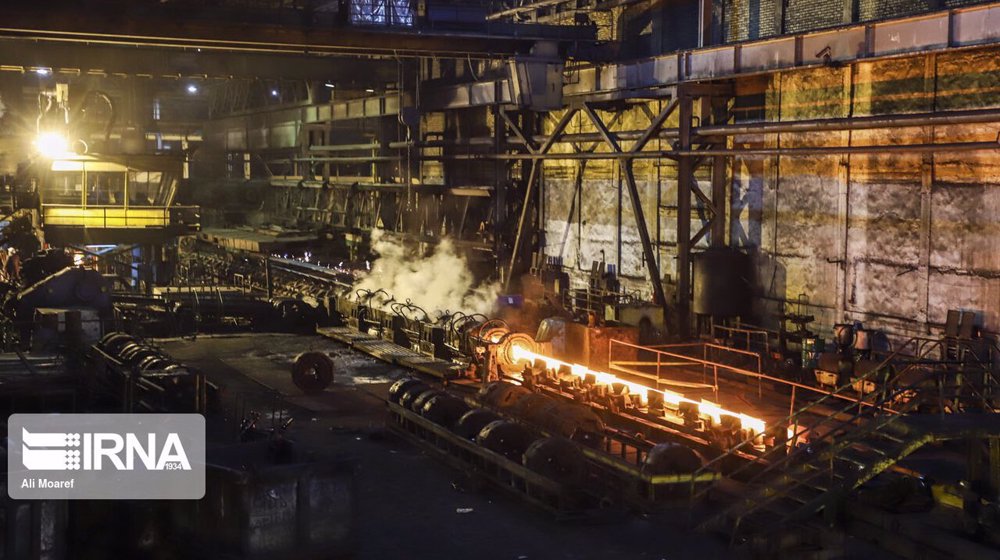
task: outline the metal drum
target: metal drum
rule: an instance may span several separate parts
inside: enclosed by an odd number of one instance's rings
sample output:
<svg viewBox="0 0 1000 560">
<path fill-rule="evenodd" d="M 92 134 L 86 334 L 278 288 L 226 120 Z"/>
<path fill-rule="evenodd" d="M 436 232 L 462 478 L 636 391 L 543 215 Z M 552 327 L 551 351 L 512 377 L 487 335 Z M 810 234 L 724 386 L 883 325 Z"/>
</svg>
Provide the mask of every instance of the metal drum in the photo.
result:
<svg viewBox="0 0 1000 560">
<path fill-rule="evenodd" d="M 451 429 L 465 413 L 469 411 L 469 406 L 461 399 L 444 393 L 440 393 L 427 400 L 420 411 L 421 415 L 434 423 Z"/>
<path fill-rule="evenodd" d="M 413 411 L 419 413 L 422 411 L 423 407 L 427 401 L 436 396 L 443 394 L 442 391 L 435 389 L 429 389 L 422 392 L 410 403 L 409 408 Z"/>
<path fill-rule="evenodd" d="M 403 394 L 410 388 L 418 384 L 423 385 L 423 382 L 418 379 L 410 377 L 397 380 L 390 388 L 388 394 L 388 399 L 390 402 L 398 404 Z"/>
<path fill-rule="evenodd" d="M 121 351 L 127 344 L 137 341 L 132 335 L 120 332 L 113 332 L 105 335 L 98 344 L 98 347 L 111 356 L 118 356 Z"/>
<path fill-rule="evenodd" d="M 411 409 L 413 401 L 423 393 L 431 389 L 426 385 L 422 381 L 407 388 L 400 397 L 398 404 L 404 408 Z"/>
<path fill-rule="evenodd" d="M 520 400 L 512 411 L 512 415 L 547 432 L 561 436 L 592 447 L 596 447 L 603 441 L 604 427 L 603 421 L 587 406 L 569 403 L 565 403 L 540 394 L 531 394 Z"/>
<path fill-rule="evenodd" d="M 471 410 L 463 414 L 455 425 L 454 431 L 460 436 L 467 439 L 475 439 L 485 426 L 499 419 L 499 416 L 490 410 L 480 408 Z"/>
<path fill-rule="evenodd" d="M 648 453 L 642 467 L 642 473 L 650 475 L 692 474 L 704 465 L 704 459 L 693 449 L 675 443 L 661 443 L 654 446 Z"/>
<path fill-rule="evenodd" d="M 531 391 L 521 386 L 503 382 L 495 382 L 486 387 L 482 399 L 484 403 L 493 407 L 501 411 L 509 410 L 516 406 L 520 400 L 532 394 Z"/>
<path fill-rule="evenodd" d="M 524 466 L 539 474 L 567 485 L 576 486 L 583 483 L 587 475 L 587 467 L 586 460 L 582 452 L 575 444 L 564 438 L 558 437 L 551 437 L 537 440 L 528 447 L 523 456 L 523 462 Z"/>
<path fill-rule="evenodd" d="M 513 461 L 520 463 L 525 452 L 536 438 L 524 427 L 516 423 L 503 420 L 497 420 L 485 426 L 476 437 L 476 442 L 482 446 Z"/>
</svg>

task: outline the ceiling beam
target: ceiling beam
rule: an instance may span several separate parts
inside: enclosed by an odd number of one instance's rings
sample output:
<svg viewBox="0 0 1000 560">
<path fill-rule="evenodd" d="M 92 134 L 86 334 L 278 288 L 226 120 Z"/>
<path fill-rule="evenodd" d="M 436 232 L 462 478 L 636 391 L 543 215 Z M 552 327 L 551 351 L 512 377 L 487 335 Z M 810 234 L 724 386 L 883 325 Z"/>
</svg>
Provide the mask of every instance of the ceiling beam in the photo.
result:
<svg viewBox="0 0 1000 560">
<path fill-rule="evenodd" d="M 84 10 L 65 4 L 38 2 L 6 2 L 0 28 L 0 37 L 81 43 L 272 53 L 380 55 L 389 56 L 466 56 L 489 57 L 528 53 L 537 41 L 591 41 L 594 31 L 558 26 L 492 24 L 479 26 L 473 30 L 441 30 L 437 28 L 360 27 L 330 22 L 323 24 L 302 24 L 277 19 L 256 18 L 242 21 L 210 14 L 185 12 L 143 3 L 142 9 L 126 10 L 119 6 L 97 6 Z"/>
<path fill-rule="evenodd" d="M 289 54 L 278 54 L 257 52 L 235 53 L 189 49 L 140 48 L 115 45 L 89 45 L 84 48 L 75 44 L 55 42 L 32 42 L 16 40 L 0 40 L 0 69 L 27 71 L 46 68 L 56 74 L 145 76 L 155 78 L 197 78 L 210 79 L 255 78 L 293 80 L 347 80 L 360 86 L 381 85 L 397 79 L 397 64 L 395 60 Z"/>
</svg>

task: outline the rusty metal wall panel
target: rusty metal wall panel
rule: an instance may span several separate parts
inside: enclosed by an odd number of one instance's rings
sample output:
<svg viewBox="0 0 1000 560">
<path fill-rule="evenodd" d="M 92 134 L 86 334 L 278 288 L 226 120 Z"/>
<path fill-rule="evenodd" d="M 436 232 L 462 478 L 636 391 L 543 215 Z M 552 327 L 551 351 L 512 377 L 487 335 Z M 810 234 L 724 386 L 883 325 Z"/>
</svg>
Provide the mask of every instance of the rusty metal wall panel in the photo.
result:
<svg viewBox="0 0 1000 560">
<path fill-rule="evenodd" d="M 654 66 L 653 75 L 656 82 L 663 84 L 676 84 L 679 80 L 680 56 L 676 55 L 657 58 L 654 62 Z"/>
<path fill-rule="evenodd" d="M 608 65 L 601 68 L 600 74 L 599 87 L 601 91 L 612 91 L 622 89 L 624 82 L 624 72 L 623 65 Z"/>
<path fill-rule="evenodd" d="M 348 117 L 347 105 L 345 104 L 339 103 L 332 105 L 332 119 L 344 119 Z"/>
<path fill-rule="evenodd" d="M 995 5 L 982 8 L 959 11 L 954 14 L 952 24 L 953 34 L 953 43 L 957 45 L 972 45 L 1000 41 L 1000 6 Z"/>
<path fill-rule="evenodd" d="M 658 85 L 655 76 L 655 60 L 646 60 L 628 67 L 626 74 L 626 89 L 635 89 L 651 87 Z"/>
<path fill-rule="evenodd" d="M 691 80 L 708 79 L 735 74 L 735 55 L 736 49 L 732 47 L 725 48 L 694 51 L 689 53 L 686 77 Z"/>
<path fill-rule="evenodd" d="M 802 49 L 803 63 L 815 63 L 820 62 L 819 54 L 829 47 L 829 56 L 832 61 L 845 61 L 857 59 L 867 55 L 866 32 L 865 27 L 852 27 L 835 31 L 810 34 L 802 37 Z"/>
<path fill-rule="evenodd" d="M 494 101 L 495 97 L 496 87 L 491 81 L 490 83 L 480 84 L 476 84 L 470 88 L 469 95 L 469 99 L 472 106 L 488 105 Z"/>
<path fill-rule="evenodd" d="M 365 116 L 378 116 L 382 114 L 382 100 L 381 96 L 376 98 L 368 98 L 363 101 L 363 107 L 362 111 Z"/>
<path fill-rule="evenodd" d="M 589 93 L 597 89 L 599 68 L 587 68 L 573 69 L 567 72 L 564 88 L 564 96 L 570 96 Z"/>
<path fill-rule="evenodd" d="M 794 37 L 788 37 L 771 41 L 751 43 L 741 47 L 739 58 L 739 72 L 756 72 L 790 67 L 796 64 L 796 41 Z"/>
<path fill-rule="evenodd" d="M 902 52 L 906 52 L 943 47 L 948 45 L 949 29 L 949 18 L 947 13 L 934 16 L 897 22 L 874 24 L 873 43 L 873 56 L 882 56 Z"/>
<path fill-rule="evenodd" d="M 233 151 L 246 150 L 246 139 L 243 130 L 235 130 L 229 129 L 225 135 L 225 147 L 227 151 Z"/>
</svg>

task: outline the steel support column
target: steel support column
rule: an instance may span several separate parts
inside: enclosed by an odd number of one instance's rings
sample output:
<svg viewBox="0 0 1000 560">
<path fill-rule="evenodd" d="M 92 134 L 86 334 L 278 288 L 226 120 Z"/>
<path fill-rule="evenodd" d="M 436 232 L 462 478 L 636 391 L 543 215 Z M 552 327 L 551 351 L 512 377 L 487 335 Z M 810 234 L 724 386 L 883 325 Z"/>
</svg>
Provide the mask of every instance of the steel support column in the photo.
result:
<svg viewBox="0 0 1000 560">
<path fill-rule="evenodd" d="M 711 223 L 711 232 L 710 239 L 712 247 L 725 247 L 727 243 L 726 236 L 728 203 L 727 196 L 729 188 L 728 169 L 731 161 L 731 157 L 721 156 L 713 156 L 712 161 L 712 189 L 711 204 L 713 217 Z M 728 100 L 723 98 L 713 98 L 710 103 L 711 107 L 713 124 L 724 125 L 728 117 Z"/>
<path fill-rule="evenodd" d="M 535 148 L 530 144 L 524 144 L 531 154 L 543 158 L 532 160 L 519 216 L 514 243 L 505 276 L 503 280 L 505 289 L 509 289 L 515 266 L 520 255 L 525 226 L 535 187 L 543 165 L 543 159 L 556 141 L 562 134 L 569 123 L 579 110 L 575 108 L 568 108 L 555 127 L 552 133 L 539 148 Z M 501 112 L 502 117 L 518 137 L 527 137 L 519 129 L 505 114 Z M 501 123 L 497 122 L 495 126 L 500 129 Z"/>
<path fill-rule="evenodd" d="M 499 124 L 504 113 L 498 104 L 491 107 L 493 115 L 494 124 L 493 146 L 494 154 L 497 158 L 494 162 L 494 189 L 492 203 L 492 217 L 494 228 L 493 251 L 499 262 L 503 262 L 505 257 L 500 228 L 500 224 L 506 223 L 506 203 L 507 193 L 506 184 L 508 176 L 508 165 L 505 160 L 499 159 L 499 155 L 505 152 L 507 148 L 505 128 Z"/>
<path fill-rule="evenodd" d="M 691 250 L 692 246 L 691 235 L 691 198 L 694 185 L 694 164 L 692 155 L 678 156 L 677 215 L 677 286 L 676 303 L 677 329 L 680 337 L 685 338 L 689 335 L 691 319 Z M 679 132 L 678 147 L 679 151 L 690 151 L 692 146 L 693 97 L 686 92 L 679 90 Z"/>
<path fill-rule="evenodd" d="M 652 244 L 633 169 L 633 159 L 629 157 L 618 160 L 627 185 L 646 266 L 652 286 L 654 303 L 661 305 L 665 324 L 667 324 L 668 309 L 657 259 Z M 650 126 L 635 145 L 626 153 L 631 156 L 639 152 L 648 140 L 655 135 L 677 105 L 672 102 L 651 122 Z M 616 153 L 624 153 L 619 142 L 592 108 L 584 103 L 584 110 L 610 149 Z"/>
</svg>

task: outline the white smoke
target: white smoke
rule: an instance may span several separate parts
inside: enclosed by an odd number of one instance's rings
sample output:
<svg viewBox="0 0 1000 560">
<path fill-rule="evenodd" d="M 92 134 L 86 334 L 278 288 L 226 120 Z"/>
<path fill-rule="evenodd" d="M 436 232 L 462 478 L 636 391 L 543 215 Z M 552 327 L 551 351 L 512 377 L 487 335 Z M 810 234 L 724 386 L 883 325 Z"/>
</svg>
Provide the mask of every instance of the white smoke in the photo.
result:
<svg viewBox="0 0 1000 560">
<path fill-rule="evenodd" d="M 353 289 L 374 291 L 382 289 L 391 294 L 396 302 L 409 301 L 425 310 L 434 318 L 442 311 L 490 314 L 493 310 L 501 287 L 497 283 L 486 283 L 478 285 L 468 268 L 466 259 L 457 252 L 451 239 L 445 238 L 440 241 L 431 254 L 425 257 L 408 250 L 401 244 L 388 239 L 383 230 L 376 229 L 371 231 L 371 249 L 380 256 L 373 262 L 370 270 L 357 278 Z"/>
</svg>

